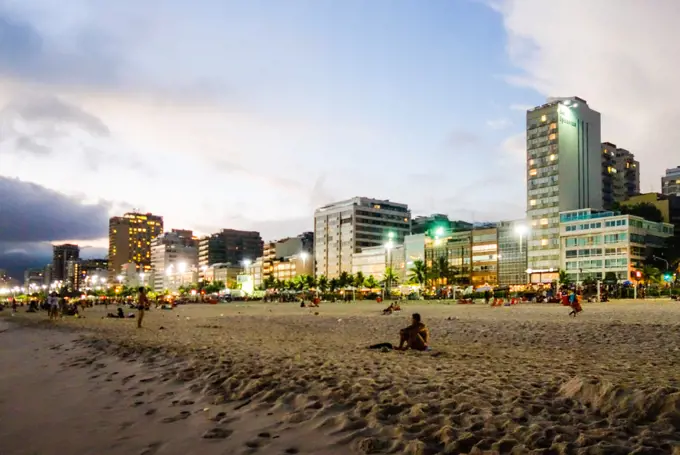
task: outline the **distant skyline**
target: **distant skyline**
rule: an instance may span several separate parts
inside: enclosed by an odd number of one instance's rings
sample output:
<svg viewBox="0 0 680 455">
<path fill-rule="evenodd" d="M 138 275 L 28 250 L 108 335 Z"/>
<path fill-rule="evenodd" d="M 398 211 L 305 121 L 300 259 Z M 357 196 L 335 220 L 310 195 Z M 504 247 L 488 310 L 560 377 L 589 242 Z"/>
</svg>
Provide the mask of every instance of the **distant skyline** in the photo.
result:
<svg viewBox="0 0 680 455">
<path fill-rule="evenodd" d="M 187 228 L 203 235 L 226 227 L 259 230 L 267 240 L 312 230 L 314 207 L 359 195 L 408 203 L 414 214 L 445 213 L 454 218 L 479 221 L 522 218 L 525 210 L 525 109 L 543 103 L 547 96 L 580 96 L 603 115 L 602 139 L 632 151 L 642 166 L 642 191 L 659 191 L 663 170 L 679 165 L 680 109 L 675 75 L 680 68 L 679 1 L 659 0 L 652 9 L 634 0 L 547 2 L 540 0 L 406 0 L 399 2 L 379 0 L 200 1 L 165 0 L 102 2 L 73 0 L 61 5 L 47 0 L 0 0 L 0 268 L 15 269 L 44 260 L 52 242 L 74 241 L 84 246 L 105 247 L 108 217 L 134 208 L 163 215 L 166 228 Z M 19 232 L 8 228 L 18 219 Z"/>
</svg>

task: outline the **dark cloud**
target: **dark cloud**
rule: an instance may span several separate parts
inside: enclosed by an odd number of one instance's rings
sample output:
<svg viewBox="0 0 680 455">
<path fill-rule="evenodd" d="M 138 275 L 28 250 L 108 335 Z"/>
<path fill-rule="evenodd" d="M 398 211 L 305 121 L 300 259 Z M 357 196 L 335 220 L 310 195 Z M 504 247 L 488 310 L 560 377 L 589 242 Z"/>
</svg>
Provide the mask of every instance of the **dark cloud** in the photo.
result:
<svg viewBox="0 0 680 455">
<path fill-rule="evenodd" d="M 73 239 L 95 239 L 107 236 L 108 218 L 108 205 L 102 203 L 95 205 L 83 205 L 77 200 L 60 193 L 35 184 L 0 176 L 0 243 L 55 241 Z"/>
<path fill-rule="evenodd" d="M 100 30 L 85 29 L 79 31 L 73 39 L 61 46 L 47 40 L 39 30 L 31 24 L 7 9 L 0 6 L 0 74 L 43 82 L 48 81 L 75 84 L 93 84 L 110 83 L 116 81 L 119 57 L 114 46 L 110 45 L 110 39 Z"/>
<path fill-rule="evenodd" d="M 12 100 L 0 113 L 0 117 L 4 125 L 19 118 L 29 123 L 41 123 L 51 125 L 61 125 L 65 124 L 76 127 L 94 136 L 105 137 L 110 135 L 109 129 L 102 120 L 73 104 L 64 101 L 54 96 L 33 96 L 25 98 Z"/>
</svg>

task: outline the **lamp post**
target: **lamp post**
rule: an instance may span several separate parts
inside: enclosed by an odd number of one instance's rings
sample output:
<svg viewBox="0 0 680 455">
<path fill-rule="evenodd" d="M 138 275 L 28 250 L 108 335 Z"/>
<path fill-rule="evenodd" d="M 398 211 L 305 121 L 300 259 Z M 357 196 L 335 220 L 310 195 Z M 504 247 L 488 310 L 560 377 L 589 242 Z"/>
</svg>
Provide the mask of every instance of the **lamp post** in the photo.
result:
<svg viewBox="0 0 680 455">
<path fill-rule="evenodd" d="M 392 239 L 394 237 L 394 233 L 390 232 L 388 235 L 389 240 L 385 245 L 386 252 L 388 256 L 388 261 L 389 266 L 390 276 L 387 276 L 387 273 L 385 274 L 386 276 L 385 288 L 387 293 L 387 298 L 391 298 L 391 283 L 392 279 L 391 275 L 392 271 L 392 256 L 391 251 L 394 246 Z"/>
</svg>

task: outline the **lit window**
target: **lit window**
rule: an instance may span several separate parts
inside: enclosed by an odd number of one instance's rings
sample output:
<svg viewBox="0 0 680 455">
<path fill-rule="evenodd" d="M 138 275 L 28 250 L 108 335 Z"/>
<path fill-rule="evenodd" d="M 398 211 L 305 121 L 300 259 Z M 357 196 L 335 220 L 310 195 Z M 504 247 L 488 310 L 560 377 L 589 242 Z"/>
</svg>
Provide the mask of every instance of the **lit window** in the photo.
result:
<svg viewBox="0 0 680 455">
<path fill-rule="evenodd" d="M 529 162 L 529 165 L 532 166 L 535 164 L 535 160 L 533 159 L 532 158 Z"/>
<path fill-rule="evenodd" d="M 556 138 L 556 134 L 554 133 L 549 135 L 549 140 L 555 140 Z"/>
<path fill-rule="evenodd" d="M 541 117 L 541 121 L 543 122 L 547 121 L 547 117 L 546 115 L 542 115 Z"/>
<path fill-rule="evenodd" d="M 543 246 L 547 246 L 549 242 L 548 243 L 548 239 L 541 239 L 541 245 Z"/>
<path fill-rule="evenodd" d="M 537 202 L 535 199 L 534 200 L 530 200 L 530 204 L 531 206 L 535 206 Z"/>
<path fill-rule="evenodd" d="M 538 169 L 532 169 L 529 171 L 529 175 L 532 176 L 536 176 L 538 171 L 536 170 Z"/>
<path fill-rule="evenodd" d="M 546 225 L 548 224 L 548 220 L 547 218 L 543 218 L 540 220 L 540 224 L 542 225 Z"/>
<path fill-rule="evenodd" d="M 628 161 L 626 164 L 626 168 L 630 168 L 630 164 Z"/>
<path fill-rule="evenodd" d="M 551 123 L 549 129 L 552 130 L 557 128 L 557 124 L 555 123 Z"/>
<path fill-rule="evenodd" d="M 553 161 L 557 159 L 555 158 L 557 158 L 555 154 L 551 154 L 553 155 L 550 155 L 550 161 Z"/>
<path fill-rule="evenodd" d="M 533 227 L 537 226 L 538 222 L 535 220 L 532 221 L 532 226 L 535 226 Z"/>
</svg>

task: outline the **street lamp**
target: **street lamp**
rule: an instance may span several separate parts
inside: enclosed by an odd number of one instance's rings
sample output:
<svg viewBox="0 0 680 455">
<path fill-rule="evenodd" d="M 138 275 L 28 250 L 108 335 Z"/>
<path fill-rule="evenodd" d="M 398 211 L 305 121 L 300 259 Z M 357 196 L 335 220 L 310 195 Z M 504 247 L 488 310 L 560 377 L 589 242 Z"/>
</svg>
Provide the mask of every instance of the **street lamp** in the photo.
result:
<svg viewBox="0 0 680 455">
<path fill-rule="evenodd" d="M 520 254 L 522 254 L 523 250 L 523 238 L 528 232 L 528 228 L 526 225 L 522 224 L 517 224 L 514 229 L 515 233 L 519 236 L 520 248 Z"/>
<path fill-rule="evenodd" d="M 309 256 L 307 252 L 304 251 L 299 254 L 301 260 L 302 258 L 303 266 L 303 270 L 306 271 L 306 261 L 308 257 Z"/>
<path fill-rule="evenodd" d="M 394 247 L 394 244 L 392 240 L 390 240 L 385 244 L 385 248 L 388 256 L 388 260 L 390 272 L 392 271 L 392 256 L 391 251 Z M 391 294 L 391 278 L 387 279 L 386 280 L 386 286 L 385 286 L 387 291 L 388 297 L 388 299 Z M 386 278 L 388 278 L 387 275 Z"/>
<path fill-rule="evenodd" d="M 141 280 L 141 284 L 142 288 L 144 286 L 145 274 L 146 273 L 142 272 L 139 274 L 140 282 Z"/>
</svg>

